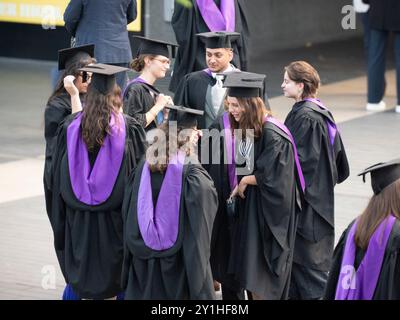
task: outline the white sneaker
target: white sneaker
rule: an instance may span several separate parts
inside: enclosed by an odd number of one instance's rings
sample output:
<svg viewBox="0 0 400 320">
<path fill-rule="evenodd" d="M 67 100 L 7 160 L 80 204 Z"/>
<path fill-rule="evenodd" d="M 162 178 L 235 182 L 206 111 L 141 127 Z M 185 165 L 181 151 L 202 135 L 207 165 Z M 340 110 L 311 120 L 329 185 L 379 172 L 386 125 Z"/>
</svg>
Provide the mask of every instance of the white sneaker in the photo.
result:
<svg viewBox="0 0 400 320">
<path fill-rule="evenodd" d="M 396 113 L 400 113 L 400 105 L 398 105 L 395 107 L 395 111 Z"/>
<path fill-rule="evenodd" d="M 386 109 L 386 105 L 384 101 L 383 100 L 378 103 L 367 103 L 366 110 L 371 111 L 381 111 Z"/>
</svg>

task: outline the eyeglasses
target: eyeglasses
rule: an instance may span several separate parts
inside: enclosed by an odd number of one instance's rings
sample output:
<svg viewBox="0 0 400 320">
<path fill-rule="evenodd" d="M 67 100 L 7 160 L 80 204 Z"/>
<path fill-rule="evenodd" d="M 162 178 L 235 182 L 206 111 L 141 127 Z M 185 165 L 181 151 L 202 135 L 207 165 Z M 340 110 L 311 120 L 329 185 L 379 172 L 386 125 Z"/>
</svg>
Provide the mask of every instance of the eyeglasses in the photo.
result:
<svg viewBox="0 0 400 320">
<path fill-rule="evenodd" d="M 79 77 L 80 75 L 82 78 L 82 82 L 84 83 L 90 80 L 91 80 L 92 76 L 92 73 L 88 73 L 88 72 L 83 71 L 79 73 Z"/>
<path fill-rule="evenodd" d="M 170 64 L 170 60 L 168 59 L 159 59 L 155 58 L 152 60 L 156 60 L 162 63 L 163 64 Z"/>
</svg>

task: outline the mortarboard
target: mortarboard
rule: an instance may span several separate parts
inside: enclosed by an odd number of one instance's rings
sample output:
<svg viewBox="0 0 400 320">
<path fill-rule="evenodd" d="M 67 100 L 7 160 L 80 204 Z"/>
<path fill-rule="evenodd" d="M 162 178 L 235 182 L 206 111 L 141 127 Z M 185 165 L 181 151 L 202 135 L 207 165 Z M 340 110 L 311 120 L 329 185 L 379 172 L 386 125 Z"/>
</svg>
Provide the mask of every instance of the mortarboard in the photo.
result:
<svg viewBox="0 0 400 320">
<path fill-rule="evenodd" d="M 365 169 L 365 170 L 358 174 L 358 176 L 363 176 L 363 180 L 365 183 L 365 175 L 370 172 L 371 176 L 371 183 L 373 191 L 375 195 L 379 194 L 383 189 L 391 184 L 400 178 L 400 158 L 396 159 L 388 162 L 375 164 Z"/>
<path fill-rule="evenodd" d="M 82 60 L 83 59 L 87 59 L 91 57 L 94 57 L 94 51 L 95 45 L 93 44 L 89 44 L 91 45 L 85 45 L 77 47 L 68 48 L 59 50 L 58 53 L 58 69 L 61 70 L 66 69 L 66 67 L 70 64 L 76 61 Z"/>
<path fill-rule="evenodd" d="M 196 126 L 197 126 L 197 117 L 203 115 L 204 111 L 196 109 L 184 107 L 183 106 L 168 105 L 165 107 L 175 111 L 175 115 L 172 119 L 176 119 L 178 128 L 179 127 L 188 128 L 192 128 Z"/>
<path fill-rule="evenodd" d="M 125 71 L 130 70 L 127 68 L 111 65 L 98 63 L 96 64 L 90 65 L 83 68 L 79 69 L 81 71 L 88 72 L 92 73 L 91 83 L 90 86 L 92 86 L 105 95 L 112 91 L 116 83 L 116 79 L 115 74 Z"/>
<path fill-rule="evenodd" d="M 225 78 L 223 86 L 224 87 L 228 88 L 227 93 L 228 96 L 235 97 L 249 98 L 254 97 L 259 97 L 263 98 L 264 81 L 266 77 L 265 75 L 247 72 L 232 72 L 224 74 Z"/>
<path fill-rule="evenodd" d="M 141 55 L 148 54 L 155 55 L 159 55 L 167 57 L 170 57 L 169 50 L 168 48 L 171 47 L 171 56 L 175 58 L 175 49 L 178 45 L 173 43 L 137 36 L 133 36 L 133 46 L 132 53 L 135 58 Z"/>
<path fill-rule="evenodd" d="M 206 48 L 212 49 L 223 48 L 232 48 L 232 43 L 239 39 L 240 37 L 240 33 L 236 32 L 227 32 L 220 31 L 216 32 L 208 32 L 195 34 L 204 42 Z"/>
</svg>

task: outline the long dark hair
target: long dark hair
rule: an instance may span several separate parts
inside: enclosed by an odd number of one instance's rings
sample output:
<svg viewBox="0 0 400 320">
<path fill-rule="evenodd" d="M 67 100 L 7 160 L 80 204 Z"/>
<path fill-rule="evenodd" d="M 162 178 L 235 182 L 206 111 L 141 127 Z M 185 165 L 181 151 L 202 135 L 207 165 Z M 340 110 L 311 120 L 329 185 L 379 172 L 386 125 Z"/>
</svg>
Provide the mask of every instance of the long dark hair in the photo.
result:
<svg viewBox="0 0 400 320">
<path fill-rule="evenodd" d="M 246 110 L 242 114 L 240 121 L 237 123 L 231 114 L 229 114 L 229 117 L 232 129 L 242 129 L 243 138 L 245 138 L 247 129 L 254 129 L 254 137 L 257 138 L 261 136 L 264 122 L 264 118 L 266 114 L 271 116 L 271 113 L 266 107 L 263 101 L 260 97 L 244 98 L 238 98 L 237 99 L 240 106 Z"/>
<path fill-rule="evenodd" d="M 377 195 L 373 195 L 364 211 L 359 219 L 355 235 L 355 242 L 357 246 L 365 250 L 368 246 L 371 237 L 381 222 L 391 214 L 392 214 L 398 219 L 400 219 L 400 178 L 385 188 Z"/>
<path fill-rule="evenodd" d="M 121 90 L 119 86 L 115 84 L 113 91 L 105 95 L 98 91 L 89 84 L 85 105 L 83 112 L 81 126 L 83 139 L 89 151 L 93 151 L 97 147 L 102 146 L 106 135 L 111 133 L 110 132 L 109 124 L 112 112 L 116 116 L 122 106 L 121 94 Z M 117 116 L 115 121 L 118 121 Z"/>
<path fill-rule="evenodd" d="M 67 65 L 62 74 L 58 80 L 54 90 L 50 97 L 49 98 L 47 103 L 49 104 L 51 100 L 55 97 L 60 95 L 64 93 L 67 93 L 64 87 L 64 83 L 63 82 L 64 78 L 68 75 L 72 75 L 76 77 L 81 73 L 77 70 L 90 64 L 91 63 L 95 63 L 97 59 L 89 57 L 88 55 L 86 59 L 80 59 L 72 62 L 68 64 Z"/>
</svg>

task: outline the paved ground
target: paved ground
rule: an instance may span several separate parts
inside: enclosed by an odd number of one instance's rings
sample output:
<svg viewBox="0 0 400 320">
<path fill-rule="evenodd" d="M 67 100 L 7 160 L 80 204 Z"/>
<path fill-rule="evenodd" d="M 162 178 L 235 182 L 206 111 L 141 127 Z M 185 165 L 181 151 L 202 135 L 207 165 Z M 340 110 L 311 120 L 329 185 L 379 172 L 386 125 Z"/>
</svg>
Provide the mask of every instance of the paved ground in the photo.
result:
<svg viewBox="0 0 400 320">
<path fill-rule="evenodd" d="M 44 153 L 43 124 L 43 113 L 46 100 L 50 93 L 49 72 L 54 63 L 0 58 L 0 225 L 0 299 L 59 299 L 64 285 L 57 263 L 52 245 L 52 236 L 44 205 L 42 186 L 42 177 Z M 324 84 L 319 96 L 333 112 L 336 119 L 345 144 L 351 167 L 351 176 L 346 182 L 336 187 L 336 236 L 338 237 L 347 225 L 365 206 L 371 193 L 369 184 L 365 184 L 355 175 L 368 165 L 400 156 L 400 115 L 390 111 L 372 114 L 365 111 L 365 82 L 361 41 L 334 43 L 308 48 L 277 52 L 272 52 L 263 62 L 262 57 L 256 58 L 252 69 L 269 74 L 271 105 L 277 117 L 283 120 L 293 103 L 281 96 L 279 88 L 283 66 L 295 59 L 306 59 L 319 67 Z M 388 87 L 385 101 L 392 108 L 395 103 L 394 80 L 394 72 L 387 72 Z M 165 91 L 166 81 L 161 81 L 160 86 Z"/>
</svg>

